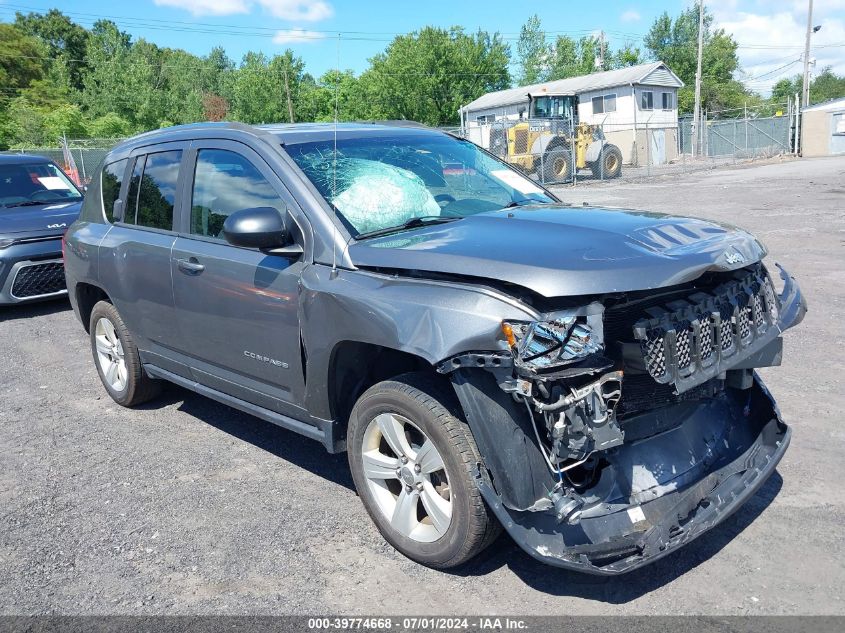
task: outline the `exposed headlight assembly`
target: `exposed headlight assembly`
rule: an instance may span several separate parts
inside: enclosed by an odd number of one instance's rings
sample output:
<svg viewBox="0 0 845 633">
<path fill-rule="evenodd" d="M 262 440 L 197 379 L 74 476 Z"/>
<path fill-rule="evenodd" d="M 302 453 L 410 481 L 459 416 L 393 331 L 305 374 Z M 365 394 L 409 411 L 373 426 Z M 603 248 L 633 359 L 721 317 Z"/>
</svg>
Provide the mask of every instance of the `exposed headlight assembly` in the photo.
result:
<svg viewBox="0 0 845 633">
<path fill-rule="evenodd" d="M 567 314 L 548 320 L 528 322 L 502 322 L 502 330 L 514 356 L 514 364 L 517 370 L 532 376 L 549 375 L 560 377 L 566 374 L 581 374 L 592 369 L 598 370 L 609 366 L 609 362 L 600 354 L 604 348 L 600 314 Z"/>
</svg>

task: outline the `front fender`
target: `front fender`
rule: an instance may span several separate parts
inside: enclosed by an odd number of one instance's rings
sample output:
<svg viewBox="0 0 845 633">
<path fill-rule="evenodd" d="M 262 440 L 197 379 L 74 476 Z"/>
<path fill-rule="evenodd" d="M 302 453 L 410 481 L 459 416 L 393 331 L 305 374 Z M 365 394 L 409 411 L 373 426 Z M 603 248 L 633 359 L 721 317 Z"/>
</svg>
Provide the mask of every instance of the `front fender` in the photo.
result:
<svg viewBox="0 0 845 633">
<path fill-rule="evenodd" d="M 597 161 L 600 157 L 601 151 L 607 143 L 605 139 L 591 142 L 587 148 L 585 156 L 585 161 L 589 163 Z"/>
<path fill-rule="evenodd" d="M 331 418 L 327 386 L 332 350 L 342 341 L 368 343 L 408 353 L 423 359 L 432 365 L 463 352 L 477 350 L 506 350 L 507 346 L 501 336 L 500 323 L 504 319 L 524 320 L 537 318 L 538 314 L 529 307 L 502 293 L 482 286 L 446 281 L 402 277 L 359 270 L 334 269 L 323 265 L 312 265 L 303 269 L 300 291 L 300 318 L 302 339 L 308 359 L 306 373 L 306 406 L 312 415 L 325 419 Z"/>
</svg>

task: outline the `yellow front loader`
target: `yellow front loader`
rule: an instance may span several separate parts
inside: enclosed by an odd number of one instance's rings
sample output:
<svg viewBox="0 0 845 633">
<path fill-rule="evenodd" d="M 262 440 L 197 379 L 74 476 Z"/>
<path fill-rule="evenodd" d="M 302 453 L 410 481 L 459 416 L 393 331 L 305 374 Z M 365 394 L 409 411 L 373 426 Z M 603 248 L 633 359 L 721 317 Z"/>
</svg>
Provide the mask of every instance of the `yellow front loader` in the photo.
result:
<svg viewBox="0 0 845 633">
<path fill-rule="evenodd" d="M 528 95 L 528 118 L 524 120 L 499 120 L 495 122 L 490 135 L 490 150 L 494 153 L 528 173 L 536 173 L 542 182 L 569 182 L 578 169 L 590 168 L 595 178 L 609 179 L 621 176 L 622 154 L 618 147 L 608 142 L 599 126 L 578 122 L 579 96 L 572 94 L 549 94 L 542 89 L 539 93 Z"/>
<path fill-rule="evenodd" d="M 606 141 L 600 128 L 582 122 L 574 126 L 574 135 L 569 133 L 570 126 L 554 121 L 529 120 L 514 122 L 504 130 L 505 134 L 494 146 L 494 152 L 529 174 L 536 173 L 543 182 L 569 182 L 577 169 L 590 168 L 595 178 L 611 179 L 621 175 L 622 155 L 618 147 Z"/>
</svg>

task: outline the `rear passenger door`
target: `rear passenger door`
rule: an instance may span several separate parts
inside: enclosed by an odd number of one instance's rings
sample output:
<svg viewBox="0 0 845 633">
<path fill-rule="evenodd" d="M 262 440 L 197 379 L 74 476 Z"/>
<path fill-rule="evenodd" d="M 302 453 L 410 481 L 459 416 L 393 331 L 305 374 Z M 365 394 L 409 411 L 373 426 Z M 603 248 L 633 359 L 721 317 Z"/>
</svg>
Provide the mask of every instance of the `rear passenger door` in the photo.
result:
<svg viewBox="0 0 845 633">
<path fill-rule="evenodd" d="M 301 357 L 298 311 L 300 274 L 304 265 L 303 254 L 265 254 L 255 249 L 236 247 L 227 243 L 222 236 L 223 223 L 230 213 L 246 208 L 273 207 L 285 215 L 293 200 L 277 176 L 257 153 L 244 144 L 232 141 L 193 142 L 187 166 L 189 172 L 179 236 L 173 248 L 171 265 L 176 311 L 183 347 L 189 355 L 193 376 L 197 382 L 267 409 L 295 417 L 299 414 L 304 382 Z M 288 224 L 301 241 L 297 226 L 290 219 Z"/>
<path fill-rule="evenodd" d="M 130 155 L 128 173 L 130 177 L 124 200 L 119 201 L 117 215 L 112 217 L 113 225 L 100 246 L 100 272 L 101 278 L 122 318 L 134 336 L 145 361 L 184 375 L 188 369 L 172 360 L 172 350 L 179 345 L 179 334 L 176 323 L 170 269 L 170 252 L 175 241 L 174 218 L 178 216 L 183 173 L 181 166 L 188 147 L 188 143 L 167 143 L 136 150 Z"/>
</svg>

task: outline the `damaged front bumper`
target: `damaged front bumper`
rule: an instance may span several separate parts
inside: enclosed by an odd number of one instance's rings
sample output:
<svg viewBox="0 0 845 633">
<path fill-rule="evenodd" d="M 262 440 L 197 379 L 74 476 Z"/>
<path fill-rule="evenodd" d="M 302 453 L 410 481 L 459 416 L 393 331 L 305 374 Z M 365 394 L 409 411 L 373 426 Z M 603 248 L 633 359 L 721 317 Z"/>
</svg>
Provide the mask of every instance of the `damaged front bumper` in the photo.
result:
<svg viewBox="0 0 845 633">
<path fill-rule="evenodd" d="M 559 523 L 552 513 L 513 510 L 505 507 L 484 470 L 478 471 L 477 484 L 486 501 L 514 541 L 531 556 L 547 564 L 599 575 L 613 575 L 627 572 L 659 559 L 691 541 L 724 520 L 753 495 L 773 472 L 788 446 L 791 432 L 781 419 L 775 403 L 757 375 L 750 390 L 729 390 L 722 399 L 698 403 L 683 403 L 664 413 L 684 416 L 684 423 L 669 431 L 608 450 L 608 465 L 594 492 L 604 499 L 584 510 L 577 524 Z"/>
</svg>

